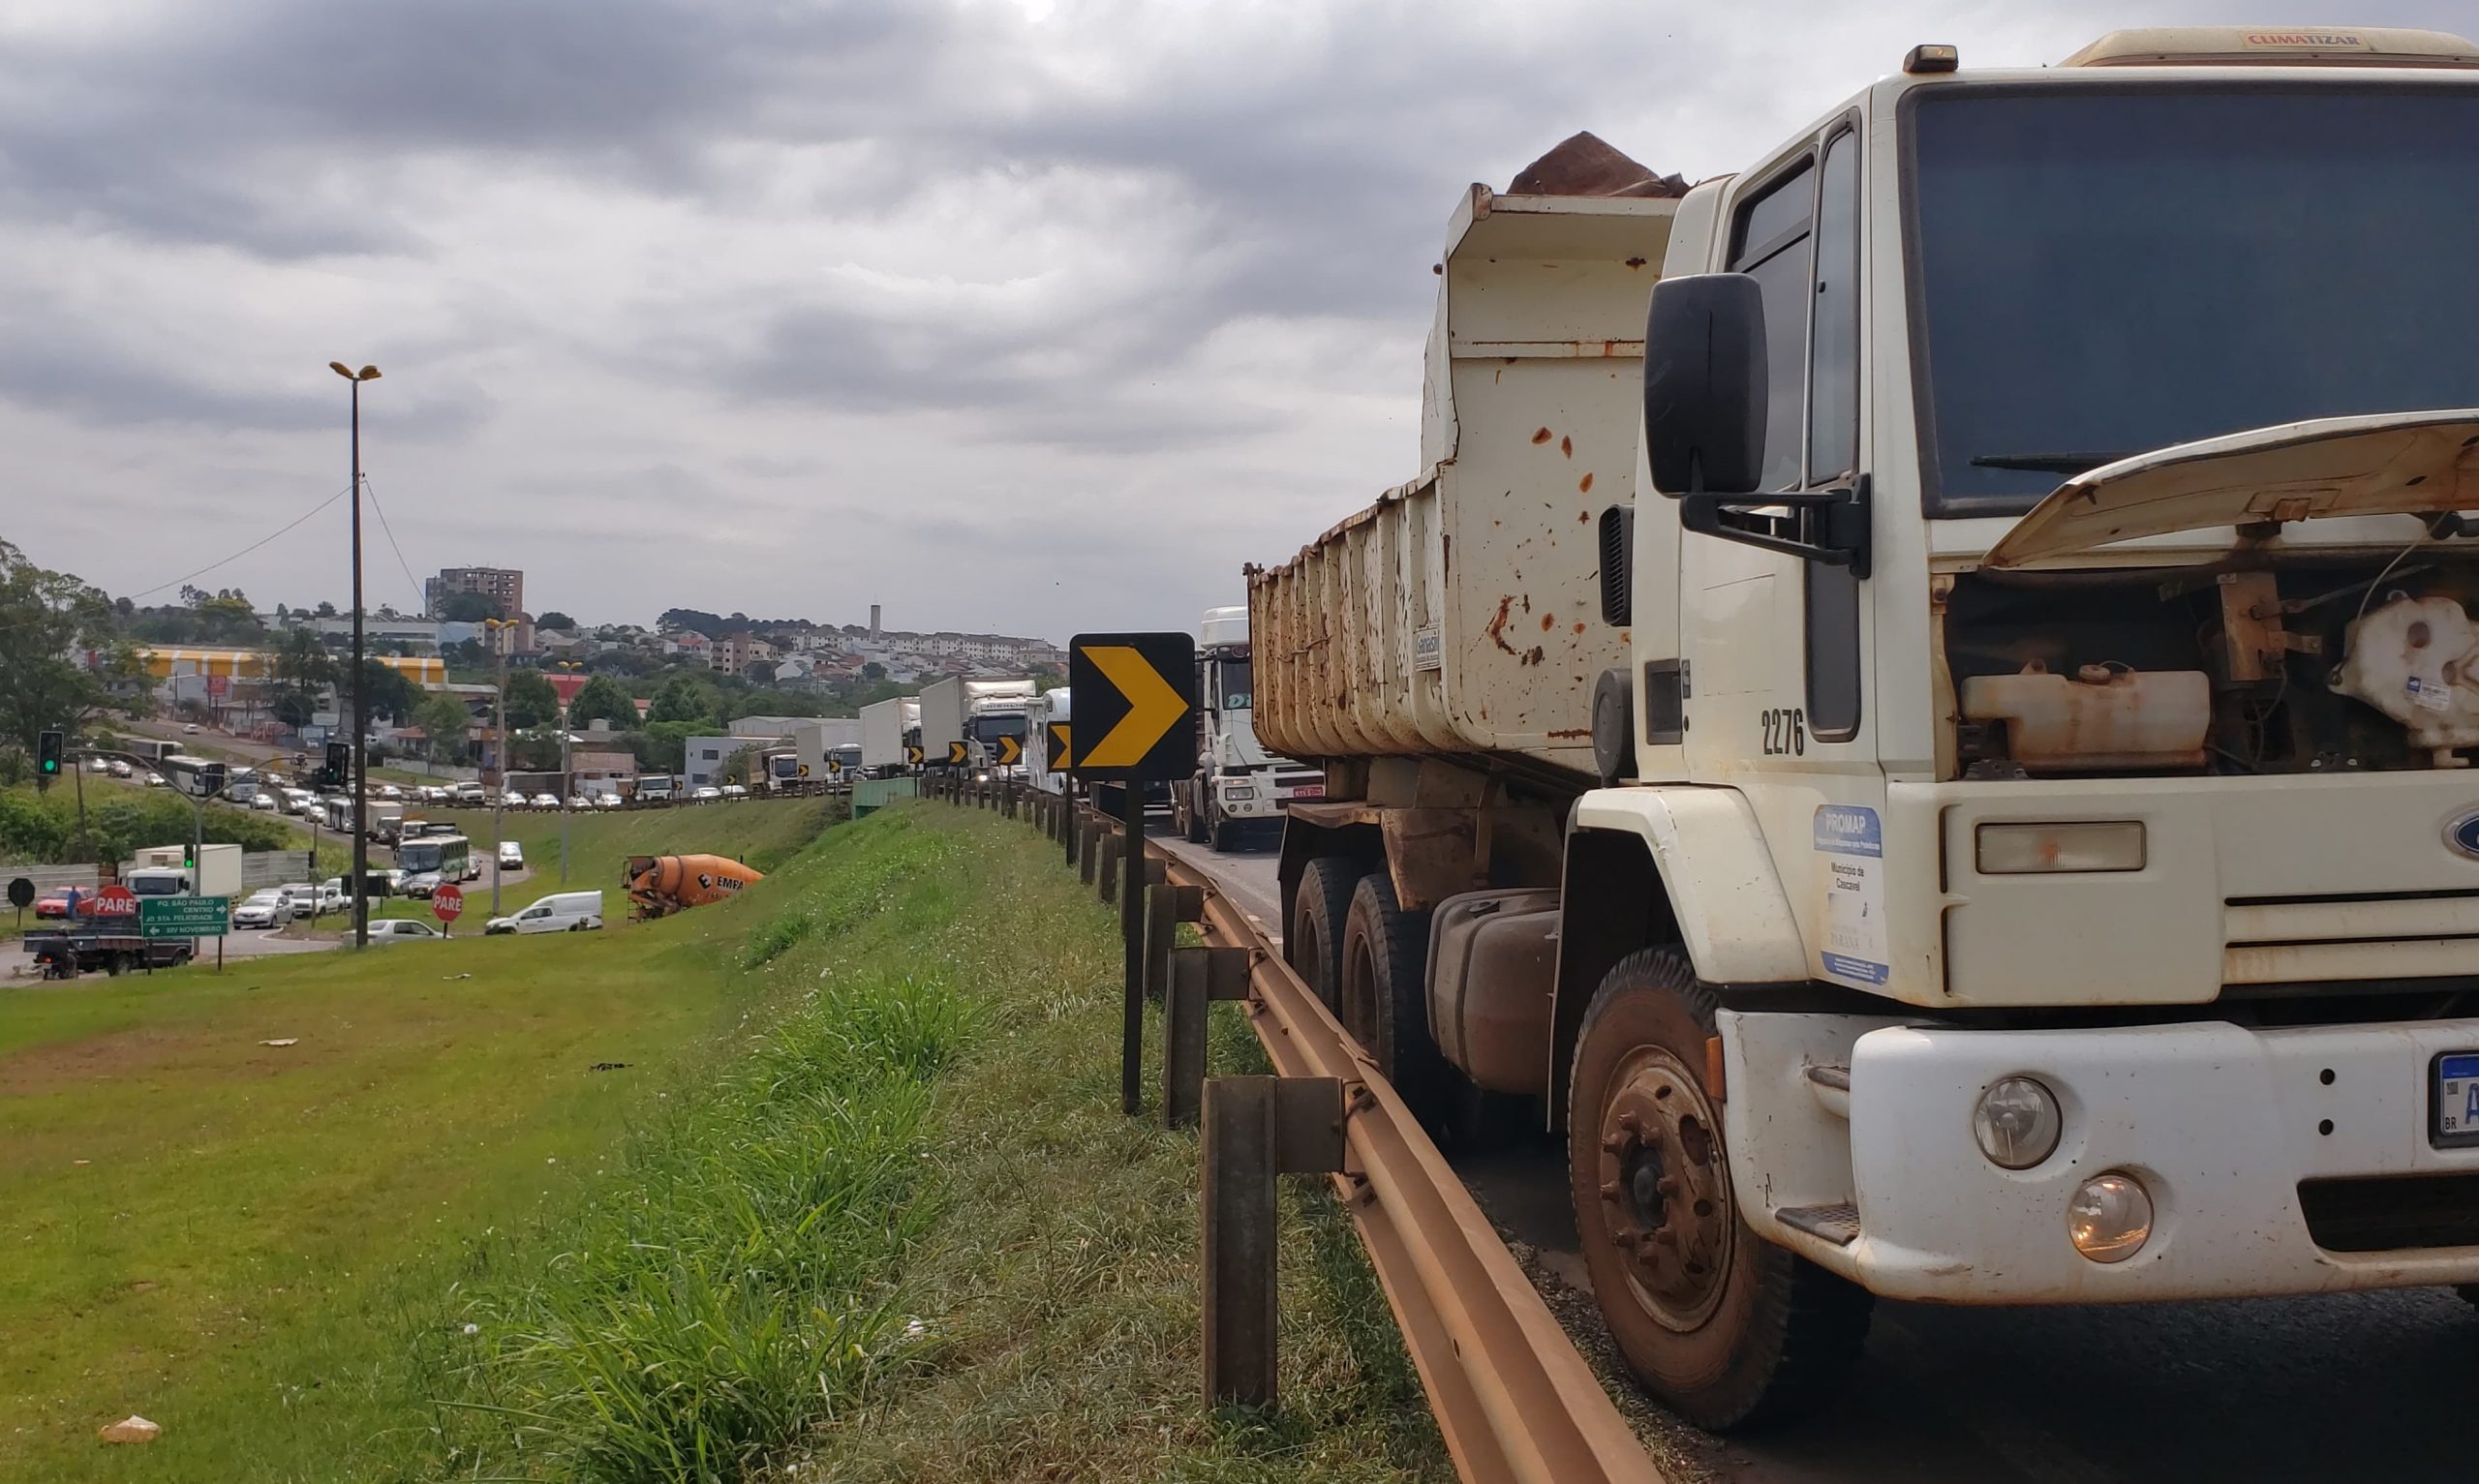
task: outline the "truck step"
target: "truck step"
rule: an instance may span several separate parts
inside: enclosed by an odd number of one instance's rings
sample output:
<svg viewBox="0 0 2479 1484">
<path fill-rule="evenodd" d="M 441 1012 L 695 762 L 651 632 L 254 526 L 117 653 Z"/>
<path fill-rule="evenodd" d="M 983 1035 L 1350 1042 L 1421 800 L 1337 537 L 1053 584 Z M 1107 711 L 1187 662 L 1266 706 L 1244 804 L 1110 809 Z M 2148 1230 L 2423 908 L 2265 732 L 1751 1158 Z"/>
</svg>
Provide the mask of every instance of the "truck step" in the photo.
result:
<svg viewBox="0 0 2479 1484">
<path fill-rule="evenodd" d="M 1841 1064 L 1812 1064 L 1804 1067 L 1803 1075 L 1810 1092 L 1827 1111 L 1846 1120 L 1850 1118 L 1850 1097 L 1851 1077 L 1849 1066 Z"/>
<path fill-rule="evenodd" d="M 1859 1216 L 1854 1203 L 1777 1208 L 1774 1217 L 1784 1225 L 1847 1248 L 1862 1233 Z"/>
</svg>

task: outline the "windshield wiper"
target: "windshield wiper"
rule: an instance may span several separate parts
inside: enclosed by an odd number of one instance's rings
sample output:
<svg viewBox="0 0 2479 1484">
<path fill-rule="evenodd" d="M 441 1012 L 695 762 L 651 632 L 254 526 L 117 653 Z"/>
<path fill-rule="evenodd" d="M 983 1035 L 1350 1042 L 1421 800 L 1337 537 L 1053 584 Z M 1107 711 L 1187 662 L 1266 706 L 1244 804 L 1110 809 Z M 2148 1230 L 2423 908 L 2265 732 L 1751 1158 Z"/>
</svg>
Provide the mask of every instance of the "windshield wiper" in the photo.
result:
<svg viewBox="0 0 2479 1484">
<path fill-rule="evenodd" d="M 2004 454 L 1975 456 L 1969 461 L 1974 467 L 2007 469 L 2054 472 L 2074 476 L 2131 456 L 2142 450 L 2109 452 Z"/>
</svg>

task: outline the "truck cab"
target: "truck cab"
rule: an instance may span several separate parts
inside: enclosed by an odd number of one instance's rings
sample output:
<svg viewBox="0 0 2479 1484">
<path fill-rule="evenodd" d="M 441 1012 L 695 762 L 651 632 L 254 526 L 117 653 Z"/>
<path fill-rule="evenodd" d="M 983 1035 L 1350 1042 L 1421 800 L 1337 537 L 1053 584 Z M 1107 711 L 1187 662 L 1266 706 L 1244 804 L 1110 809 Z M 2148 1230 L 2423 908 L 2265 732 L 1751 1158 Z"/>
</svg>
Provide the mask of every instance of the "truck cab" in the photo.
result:
<svg viewBox="0 0 2479 1484">
<path fill-rule="evenodd" d="M 1722 1428 L 1798 1410 L 1861 1358 L 1870 1295 L 1984 1304 L 2130 1302 L 2479 1281 L 2479 367 L 2449 313 L 2479 206 L 2433 184 L 2479 167 L 2479 45 L 2427 31 L 2197 28 L 2112 34 L 2051 69 L 1974 71 L 1931 45 L 1749 165 L 1663 202 L 1533 206 L 1541 255 L 1583 255 L 1530 320 L 1588 324 L 1614 221 L 1667 218 L 1637 308 L 1623 415 L 1577 371 L 1587 342 L 1485 321 L 1518 303 L 1442 300 L 1423 425 L 1433 471 L 1251 585 L 1256 621 L 1300 656 L 1259 697 L 1269 742 L 1323 764 L 1338 798 L 1293 813 L 1282 867 L 1294 952 L 1412 1087 L 1531 1096 L 1565 1133 L 1577 1226 L 1604 1315 L 1632 1368 L 1685 1416 Z M 1515 534 L 1440 546 L 1434 530 L 1491 510 Z M 1476 460 L 1511 470 L 1449 506 Z M 1629 474 L 1573 467 L 1633 442 Z M 1479 197 L 1457 228 L 1511 234 Z"/>
<path fill-rule="evenodd" d="M 1187 840 L 1227 852 L 1251 836 L 1271 837 L 1280 831 L 1287 802 L 1324 797 L 1324 777 L 1317 770 L 1270 753 L 1257 739 L 1253 725 L 1254 688 L 1247 608 L 1236 606 L 1207 609 L 1200 629 L 1198 648 L 1198 765 L 1195 773 L 1171 785 L 1174 825 Z"/>
</svg>

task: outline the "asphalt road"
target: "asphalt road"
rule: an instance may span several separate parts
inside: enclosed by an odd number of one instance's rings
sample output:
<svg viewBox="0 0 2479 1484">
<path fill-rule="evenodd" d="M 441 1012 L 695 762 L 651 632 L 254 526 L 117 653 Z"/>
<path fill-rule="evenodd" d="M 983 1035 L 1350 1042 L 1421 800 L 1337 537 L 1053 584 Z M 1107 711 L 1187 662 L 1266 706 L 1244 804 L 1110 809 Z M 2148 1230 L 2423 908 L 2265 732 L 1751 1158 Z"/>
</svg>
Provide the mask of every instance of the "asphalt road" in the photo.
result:
<svg viewBox="0 0 2479 1484">
<path fill-rule="evenodd" d="M 2283 1484 L 2287 1481 L 2465 1484 L 2479 1477 L 2465 1380 L 2479 1372 L 2479 1312 L 2448 1290 L 2427 1288 L 2365 1294 L 2125 1307 L 1972 1309 L 1881 1302 L 1861 1375 L 1839 1402 L 1792 1429 L 1718 1440 L 1659 1413 L 1622 1378 L 1612 1387 L 1623 1410 L 1643 1417 L 1672 1473 L 1733 1484 Z M 1587 1302 L 1557 1141 L 1541 1136 L 1454 1164 L 1502 1234 L 1531 1258 L 1535 1278 L 1589 1354 L 1607 1348 Z M 1271 849 L 1226 857 L 1156 833 L 1153 840 L 1210 874 L 1246 910 L 1274 925 L 1277 889 Z"/>
</svg>

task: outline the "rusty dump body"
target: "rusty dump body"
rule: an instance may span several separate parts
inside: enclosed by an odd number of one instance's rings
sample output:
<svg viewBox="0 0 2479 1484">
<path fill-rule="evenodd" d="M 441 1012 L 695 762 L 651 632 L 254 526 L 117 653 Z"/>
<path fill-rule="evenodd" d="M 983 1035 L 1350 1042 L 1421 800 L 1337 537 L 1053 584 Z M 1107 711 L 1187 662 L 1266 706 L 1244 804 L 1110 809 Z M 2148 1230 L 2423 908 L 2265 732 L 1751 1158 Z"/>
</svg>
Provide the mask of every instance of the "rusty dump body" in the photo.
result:
<svg viewBox="0 0 2479 1484">
<path fill-rule="evenodd" d="M 1305 760 L 1491 753 L 1587 786 L 1591 776 L 1590 704 L 1596 677 L 1628 661 L 1628 631 L 1599 621 L 1603 512 L 1633 502 L 1644 315 L 1684 183 L 1650 171 L 1588 135 L 1577 135 L 1517 176 L 1517 195 L 1473 185 L 1452 219 L 1424 379 L 1421 475 L 1331 529 L 1286 564 L 1250 572 L 1251 623 L 1256 645 L 1256 730 L 1271 751 Z"/>
<path fill-rule="evenodd" d="M 722 900 L 764 877 L 762 872 L 728 858 L 698 853 L 690 856 L 630 857 L 624 869 L 624 885 L 630 901 L 630 920 L 657 919 L 690 907 Z"/>
</svg>

